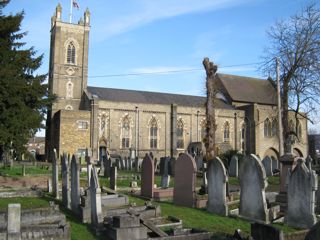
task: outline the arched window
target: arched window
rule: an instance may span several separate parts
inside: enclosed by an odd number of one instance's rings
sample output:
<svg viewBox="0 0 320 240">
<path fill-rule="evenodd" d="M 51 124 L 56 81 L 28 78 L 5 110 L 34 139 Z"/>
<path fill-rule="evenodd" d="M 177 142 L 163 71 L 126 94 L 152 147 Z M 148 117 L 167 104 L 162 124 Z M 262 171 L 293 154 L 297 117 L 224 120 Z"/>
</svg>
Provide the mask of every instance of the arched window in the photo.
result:
<svg viewBox="0 0 320 240">
<path fill-rule="evenodd" d="M 302 136 L 302 126 L 300 121 L 298 121 L 297 124 L 297 136 L 300 140 Z"/>
<path fill-rule="evenodd" d="M 241 127 L 241 149 L 242 151 L 246 151 L 246 125 L 244 122 Z"/>
<path fill-rule="evenodd" d="M 131 136 L 130 131 L 131 131 L 130 126 L 130 121 L 128 117 L 127 116 L 123 119 L 121 127 L 122 132 L 121 130 L 121 132 L 122 138 L 121 136 L 122 142 L 122 148 L 129 148 L 130 146 L 130 134 Z"/>
<path fill-rule="evenodd" d="M 66 98 L 69 99 L 73 98 L 73 83 L 70 81 L 68 81 L 66 88 Z"/>
<path fill-rule="evenodd" d="M 157 146 L 158 138 L 158 127 L 157 120 L 155 118 L 151 118 L 153 119 L 150 122 L 150 147 L 151 149 L 155 149 L 159 146 Z"/>
<path fill-rule="evenodd" d="M 74 45 L 73 42 L 70 42 L 67 48 L 67 63 L 69 64 L 73 64 L 77 63 L 75 61 L 76 50 Z"/>
<path fill-rule="evenodd" d="M 272 131 L 271 122 L 268 117 L 264 122 L 264 137 L 271 137 Z"/>
<path fill-rule="evenodd" d="M 179 149 L 183 149 L 184 147 L 184 124 L 182 120 L 183 119 L 179 119 L 177 123 L 177 148 Z"/>
<path fill-rule="evenodd" d="M 106 115 L 103 114 L 101 117 L 100 128 L 100 136 L 105 136 L 106 128 L 106 124 L 107 120 Z"/>
<path fill-rule="evenodd" d="M 272 136 L 276 136 L 278 131 L 278 121 L 275 119 L 273 119 L 272 124 Z"/>
<path fill-rule="evenodd" d="M 230 127 L 229 122 L 225 122 L 224 126 L 224 130 L 223 141 L 225 142 L 229 142 L 230 140 Z"/>
</svg>

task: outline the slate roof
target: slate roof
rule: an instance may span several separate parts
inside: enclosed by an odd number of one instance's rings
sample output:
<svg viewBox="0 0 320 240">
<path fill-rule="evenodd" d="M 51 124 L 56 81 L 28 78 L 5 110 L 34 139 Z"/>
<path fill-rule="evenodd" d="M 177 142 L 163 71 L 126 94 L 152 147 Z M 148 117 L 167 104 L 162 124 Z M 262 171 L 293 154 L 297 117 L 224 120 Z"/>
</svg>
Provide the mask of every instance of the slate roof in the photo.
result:
<svg viewBox="0 0 320 240">
<path fill-rule="evenodd" d="M 239 76 L 234 75 L 222 74 L 216 74 L 220 80 L 229 94 L 233 101 L 239 102 L 254 103 L 266 104 L 271 105 L 277 105 L 276 89 L 273 85 L 269 80 L 264 80 L 255 78 Z"/>
<path fill-rule="evenodd" d="M 90 94 L 93 95 L 99 99 L 108 101 L 119 102 L 128 102 L 137 103 L 154 104 L 169 105 L 173 103 L 181 106 L 204 107 L 206 99 L 205 97 L 197 96 L 185 95 L 165 93 L 153 92 L 132 90 L 118 89 L 108 88 L 94 87 L 88 86 L 87 89 Z M 222 109 L 234 109 L 234 107 L 218 99 L 216 102 L 216 107 Z"/>
</svg>

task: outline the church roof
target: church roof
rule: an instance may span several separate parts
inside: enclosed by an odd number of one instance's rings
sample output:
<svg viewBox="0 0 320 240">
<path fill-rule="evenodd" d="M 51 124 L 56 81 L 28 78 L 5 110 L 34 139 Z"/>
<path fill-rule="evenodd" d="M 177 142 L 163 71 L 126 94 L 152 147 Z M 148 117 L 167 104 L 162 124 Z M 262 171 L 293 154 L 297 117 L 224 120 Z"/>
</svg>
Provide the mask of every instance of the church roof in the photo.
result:
<svg viewBox="0 0 320 240">
<path fill-rule="evenodd" d="M 87 91 L 93 96 L 99 99 L 108 101 L 119 102 L 130 102 L 137 103 L 156 104 L 169 105 L 174 103 L 178 105 L 184 106 L 201 107 L 205 107 L 205 103 L 206 99 L 205 97 L 197 96 L 186 95 L 166 93 L 153 92 L 132 90 L 118 89 L 108 88 L 94 87 L 88 86 Z M 222 109 L 234 109 L 234 107 L 230 105 L 219 99 L 217 99 L 216 103 L 216 107 Z"/>
<path fill-rule="evenodd" d="M 221 81 L 232 100 L 237 102 L 256 103 L 272 105 L 277 105 L 277 99 L 276 90 L 271 81 L 255 78 L 239 76 L 234 75 L 222 74 L 218 73 L 217 76 Z"/>
</svg>

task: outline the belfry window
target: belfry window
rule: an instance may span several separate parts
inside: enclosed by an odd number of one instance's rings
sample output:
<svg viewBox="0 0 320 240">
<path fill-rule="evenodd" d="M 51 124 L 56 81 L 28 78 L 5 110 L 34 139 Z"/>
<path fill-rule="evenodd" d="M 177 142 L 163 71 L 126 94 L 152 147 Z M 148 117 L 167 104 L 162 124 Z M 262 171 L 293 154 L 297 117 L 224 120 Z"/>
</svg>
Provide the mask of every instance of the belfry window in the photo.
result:
<svg viewBox="0 0 320 240">
<path fill-rule="evenodd" d="M 75 60 L 76 50 L 74 45 L 73 42 L 70 42 L 67 49 L 67 63 L 70 64 L 75 64 Z"/>
</svg>

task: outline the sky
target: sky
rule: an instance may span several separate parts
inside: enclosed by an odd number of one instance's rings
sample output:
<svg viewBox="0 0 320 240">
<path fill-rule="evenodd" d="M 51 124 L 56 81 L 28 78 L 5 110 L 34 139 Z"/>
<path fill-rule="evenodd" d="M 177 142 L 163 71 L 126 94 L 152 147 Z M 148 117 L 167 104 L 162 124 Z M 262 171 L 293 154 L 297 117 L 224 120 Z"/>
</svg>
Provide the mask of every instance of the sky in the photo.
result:
<svg viewBox="0 0 320 240">
<path fill-rule="evenodd" d="M 300 11 L 310 1 L 306 0 L 93 0 L 77 0 L 80 10 L 73 8 L 73 22 L 77 23 L 88 6 L 91 14 L 89 49 L 89 62 L 88 85 L 92 86 L 183 94 L 203 96 L 205 92 L 205 72 L 202 65 L 203 58 L 207 57 L 218 66 L 218 72 L 252 77 L 265 78 L 258 68 L 259 62 L 269 41 L 266 32 L 276 21 L 288 19 L 292 15 Z M 43 63 L 38 72 L 44 73 L 48 72 L 51 18 L 59 1 L 47 0 L 11 0 L 10 4 L 4 9 L 4 14 L 15 13 L 23 10 L 25 14 L 21 30 L 29 32 L 24 39 L 28 46 L 34 46 L 39 54 L 44 54 Z M 63 21 L 69 22 L 70 0 L 60 0 Z"/>
</svg>

